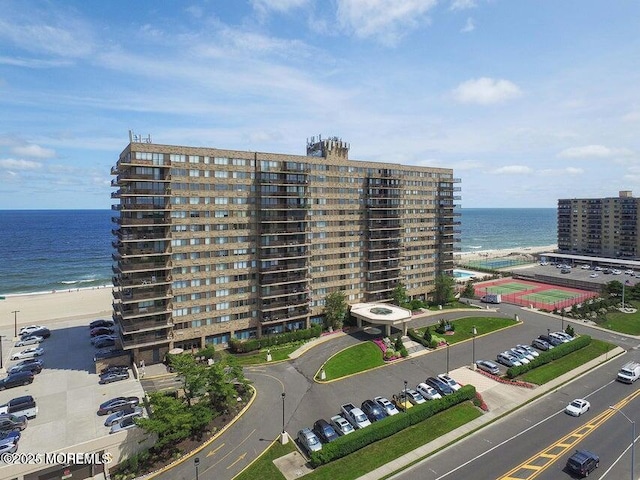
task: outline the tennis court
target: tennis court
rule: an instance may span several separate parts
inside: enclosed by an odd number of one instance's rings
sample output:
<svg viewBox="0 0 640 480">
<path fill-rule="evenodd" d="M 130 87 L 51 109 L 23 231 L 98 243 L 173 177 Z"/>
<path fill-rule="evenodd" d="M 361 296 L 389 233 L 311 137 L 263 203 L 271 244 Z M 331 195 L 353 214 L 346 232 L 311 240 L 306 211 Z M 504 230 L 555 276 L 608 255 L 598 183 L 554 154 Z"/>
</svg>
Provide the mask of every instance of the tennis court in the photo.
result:
<svg viewBox="0 0 640 480">
<path fill-rule="evenodd" d="M 510 258 L 484 258 L 486 259 L 474 260 L 468 260 L 462 259 L 460 264 L 468 268 L 477 268 L 492 269 L 496 270 L 501 268 L 505 268 L 533 263 L 533 260 L 528 259 Z"/>
<path fill-rule="evenodd" d="M 475 293 L 477 297 L 488 294 L 500 294 L 503 302 L 549 310 L 566 308 L 575 304 L 582 303 L 590 298 L 597 296 L 597 293 L 590 291 L 585 291 L 572 288 L 521 280 L 515 281 L 510 278 L 506 278 L 487 282 L 478 283 L 474 285 Z"/>
</svg>

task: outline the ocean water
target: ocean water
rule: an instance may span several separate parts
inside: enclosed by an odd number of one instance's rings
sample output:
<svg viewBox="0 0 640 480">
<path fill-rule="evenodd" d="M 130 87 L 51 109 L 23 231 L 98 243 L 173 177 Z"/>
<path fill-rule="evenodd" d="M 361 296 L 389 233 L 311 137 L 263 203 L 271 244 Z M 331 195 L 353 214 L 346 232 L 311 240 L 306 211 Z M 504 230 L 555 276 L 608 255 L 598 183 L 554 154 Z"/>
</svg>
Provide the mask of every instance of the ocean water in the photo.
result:
<svg viewBox="0 0 640 480">
<path fill-rule="evenodd" d="M 28 210 L 10 211 L 0 211 L 0 286 L 0 295 L 95 287 L 111 284 L 112 247 L 111 218 L 115 213 L 110 210 Z M 556 244 L 556 209 L 461 209 L 461 251 L 466 252 L 480 250 L 529 247 Z"/>
</svg>

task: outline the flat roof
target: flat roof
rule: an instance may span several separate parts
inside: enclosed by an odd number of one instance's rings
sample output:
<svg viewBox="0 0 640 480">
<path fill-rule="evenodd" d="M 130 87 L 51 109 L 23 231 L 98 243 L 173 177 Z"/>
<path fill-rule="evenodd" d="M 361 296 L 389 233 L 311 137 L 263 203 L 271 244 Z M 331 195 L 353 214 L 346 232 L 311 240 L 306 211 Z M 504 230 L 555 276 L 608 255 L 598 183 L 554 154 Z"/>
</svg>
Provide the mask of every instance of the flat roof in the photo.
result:
<svg viewBox="0 0 640 480">
<path fill-rule="evenodd" d="M 550 252 L 551 253 L 540 253 L 539 256 L 544 257 L 568 259 L 574 260 L 580 262 L 605 264 L 609 265 L 624 266 L 640 268 L 640 261 L 617 259 L 618 258 L 600 257 L 567 254 L 563 254 Z"/>
<path fill-rule="evenodd" d="M 408 321 L 412 319 L 412 313 L 410 310 L 393 305 L 384 303 L 359 303 L 351 306 L 351 313 L 356 316 L 370 323 L 389 324 L 395 324 Z"/>
</svg>

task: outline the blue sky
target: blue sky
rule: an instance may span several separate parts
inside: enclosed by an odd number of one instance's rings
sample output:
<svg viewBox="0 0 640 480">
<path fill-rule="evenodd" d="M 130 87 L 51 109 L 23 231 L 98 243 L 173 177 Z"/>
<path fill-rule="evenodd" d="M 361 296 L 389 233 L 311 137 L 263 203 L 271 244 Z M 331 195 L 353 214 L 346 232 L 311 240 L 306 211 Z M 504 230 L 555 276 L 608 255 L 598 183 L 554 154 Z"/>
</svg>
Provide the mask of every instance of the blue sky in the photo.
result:
<svg viewBox="0 0 640 480">
<path fill-rule="evenodd" d="M 335 0 L 87 1 L 1 0 L 0 21 L 0 209 L 51 208 L 111 208 L 110 169 L 128 142 L 128 131 L 151 136 L 154 143 L 304 154 L 306 139 L 314 135 L 337 136 L 350 143 L 352 159 L 448 167 L 461 179 L 461 207 L 555 207 L 558 198 L 617 196 L 619 190 L 631 190 L 640 195 L 640 3 L 635 1 L 421 0 Z"/>
</svg>

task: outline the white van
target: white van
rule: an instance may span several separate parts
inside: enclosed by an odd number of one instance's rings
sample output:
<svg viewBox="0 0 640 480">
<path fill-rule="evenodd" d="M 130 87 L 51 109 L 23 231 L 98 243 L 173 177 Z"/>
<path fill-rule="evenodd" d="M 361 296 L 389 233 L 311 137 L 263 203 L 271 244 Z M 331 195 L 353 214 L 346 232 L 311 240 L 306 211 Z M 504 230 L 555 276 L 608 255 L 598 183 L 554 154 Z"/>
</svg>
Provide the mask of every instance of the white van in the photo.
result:
<svg viewBox="0 0 640 480">
<path fill-rule="evenodd" d="M 617 375 L 617 380 L 621 382 L 630 384 L 636 381 L 640 376 L 640 363 L 634 362 L 628 362 L 621 368 Z"/>
<path fill-rule="evenodd" d="M 38 408 L 35 401 L 32 396 L 28 395 L 26 396 L 18 397 L 11 400 L 6 404 L 0 406 L 0 414 L 11 414 L 17 416 L 25 416 L 30 419 L 36 417 L 38 412 Z"/>
</svg>

